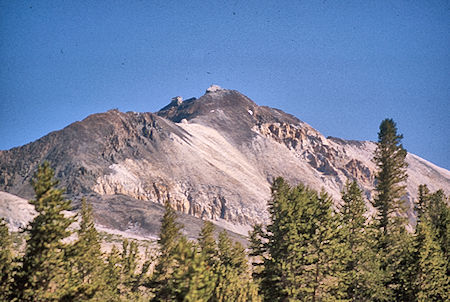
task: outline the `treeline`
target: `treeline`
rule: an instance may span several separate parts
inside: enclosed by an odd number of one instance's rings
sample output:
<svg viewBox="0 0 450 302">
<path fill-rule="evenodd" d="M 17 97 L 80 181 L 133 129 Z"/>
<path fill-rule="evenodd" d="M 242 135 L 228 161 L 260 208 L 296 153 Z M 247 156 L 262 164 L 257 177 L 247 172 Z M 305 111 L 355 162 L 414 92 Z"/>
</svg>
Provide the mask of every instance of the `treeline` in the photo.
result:
<svg viewBox="0 0 450 302">
<path fill-rule="evenodd" d="M 247 252 L 242 245 L 231 240 L 225 231 L 216 236 L 213 224 L 205 221 L 197 241 L 190 241 L 183 233 L 174 210 L 166 203 L 159 237 L 157 251 L 145 259 L 140 259 L 137 242 L 125 240 L 121 249 L 114 248 L 108 253 L 101 253 L 99 235 L 94 226 L 91 207 L 83 200 L 80 214 L 80 225 L 73 240 L 67 240 L 72 233 L 69 227 L 77 219 L 63 214 L 72 207 L 57 188 L 53 173 L 47 162 L 39 168 L 32 183 L 37 197 L 29 202 L 34 205 L 38 214 L 25 230 L 26 238 L 25 251 L 19 255 L 14 255 L 10 235 L 4 222 L 0 222 L 0 268 L 1 274 L 0 301 L 412 301 L 449 301 L 450 251 L 450 210 L 448 197 L 442 191 L 430 192 L 425 185 L 419 186 L 416 204 L 417 222 L 415 233 L 408 232 L 404 206 L 406 171 L 406 151 L 403 147 L 394 122 L 388 118 L 381 123 L 374 160 L 378 167 L 376 178 L 376 194 L 372 204 L 376 214 L 369 217 L 362 191 L 355 181 L 346 183 L 338 207 L 325 192 L 317 192 L 301 184 L 292 188 L 283 178 L 277 178 L 272 184 L 272 196 L 268 204 L 270 219 L 267 225 L 256 225 L 250 235 L 250 245 Z"/>
<path fill-rule="evenodd" d="M 182 232 L 182 227 L 176 220 L 176 212 L 166 203 L 156 254 L 149 252 L 149 259 L 140 259 L 137 242 L 124 240 L 121 250 L 114 247 L 109 253 L 103 254 L 101 250 L 99 235 L 94 226 L 91 206 L 84 199 L 81 206 L 79 227 L 76 231 L 75 239 L 69 239 L 73 232 L 69 227 L 76 221 L 76 217 L 64 215 L 64 212 L 71 209 L 70 201 L 63 199 L 63 192 L 56 188 L 57 183 L 54 179 L 54 171 L 45 162 L 38 170 L 32 183 L 36 196 L 30 203 L 34 205 L 38 214 L 24 231 L 26 235 L 26 242 L 24 254 L 13 257 L 11 237 L 4 219 L 0 220 L 0 268 L 1 274 L 0 301 L 249 301 L 261 301 L 257 287 L 252 280 L 249 264 L 244 247 L 240 243 L 232 241 L 224 230 L 216 238 L 214 225 L 210 222 L 205 222 L 196 242 L 189 240 Z"/>
</svg>

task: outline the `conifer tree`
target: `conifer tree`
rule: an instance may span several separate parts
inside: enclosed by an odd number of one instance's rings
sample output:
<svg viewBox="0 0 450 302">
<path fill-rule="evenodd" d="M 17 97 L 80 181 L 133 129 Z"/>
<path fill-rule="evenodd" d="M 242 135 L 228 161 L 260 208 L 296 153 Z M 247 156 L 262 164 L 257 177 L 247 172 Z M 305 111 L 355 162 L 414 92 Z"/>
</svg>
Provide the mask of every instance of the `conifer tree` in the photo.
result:
<svg viewBox="0 0 450 302">
<path fill-rule="evenodd" d="M 259 301 L 259 296 L 251 289 L 255 287 L 252 281 L 248 269 L 248 262 L 246 256 L 244 247 L 238 242 L 233 242 L 229 237 L 225 230 L 219 234 L 218 243 L 218 263 L 216 271 L 218 278 L 212 301 Z"/>
<path fill-rule="evenodd" d="M 386 119 L 381 122 L 377 146 L 374 157 L 374 162 L 377 164 L 378 170 L 376 174 L 376 195 L 372 204 L 377 211 L 377 215 L 375 219 L 379 232 L 377 237 L 377 254 L 384 276 L 385 287 L 388 289 L 392 296 L 387 295 L 390 299 L 398 301 L 408 301 L 412 299 L 413 291 L 412 285 L 414 277 L 413 260 L 414 251 L 413 238 L 405 229 L 405 224 L 406 220 L 403 216 L 405 209 L 402 198 L 406 194 L 404 182 L 408 179 L 406 171 L 407 165 L 405 160 L 407 153 L 401 143 L 402 135 L 397 134 L 397 128 L 395 122 L 391 119 Z"/>
<path fill-rule="evenodd" d="M 208 301 L 260 301 L 256 286 L 251 279 L 244 247 L 239 242 L 233 242 L 225 231 L 220 232 L 217 243 L 214 237 L 214 226 L 210 221 L 205 221 L 199 237 L 199 246 L 202 253 L 206 258 L 207 268 L 212 270 L 214 274 L 214 291 Z"/>
<path fill-rule="evenodd" d="M 379 260 L 376 256 L 376 251 L 374 248 L 376 241 L 376 234 L 364 215 L 367 210 L 361 190 L 356 181 L 347 183 L 342 193 L 342 204 L 340 211 L 343 239 L 349 253 L 341 255 L 341 258 L 345 264 L 343 275 L 344 288 L 346 288 L 346 298 L 351 301 L 387 301 L 386 296 L 386 291 L 383 281 L 384 275 L 381 269 Z"/>
<path fill-rule="evenodd" d="M 187 240 L 185 236 L 181 234 L 181 228 L 183 227 L 176 222 L 176 213 L 167 202 L 165 208 L 165 213 L 162 220 L 159 242 L 159 251 L 152 281 L 147 286 L 154 288 L 155 294 L 152 301 L 208 301 L 211 297 L 215 283 L 215 277 L 214 272 L 209 265 L 205 254 L 193 243 Z M 207 235 L 205 230 L 204 234 L 206 240 Z"/>
<path fill-rule="evenodd" d="M 419 197 L 416 205 L 416 209 L 418 217 L 418 227 L 422 220 L 426 219 L 430 225 L 443 254 L 446 261 L 447 275 L 450 275 L 450 208 L 448 200 L 443 191 L 441 190 L 431 193 L 426 185 L 419 185 Z"/>
<path fill-rule="evenodd" d="M 176 265 L 176 254 L 178 246 L 182 237 L 181 230 L 181 225 L 176 220 L 177 216 L 175 211 L 167 201 L 165 204 L 165 211 L 161 223 L 161 227 L 158 241 L 159 249 L 159 254 L 157 258 L 153 276 L 151 281 L 146 286 L 154 289 L 155 293 L 154 301 L 169 300 L 174 298 L 171 284 L 170 284 L 175 265 Z"/>
<path fill-rule="evenodd" d="M 65 259 L 65 254 L 68 244 L 62 241 L 72 233 L 68 228 L 74 222 L 74 218 L 65 217 L 64 212 L 71 209 L 71 201 L 63 199 L 63 191 L 56 188 L 58 181 L 54 180 L 54 173 L 47 161 L 39 167 L 33 179 L 32 183 L 35 193 L 35 199 L 31 200 L 29 204 L 33 204 L 38 214 L 29 224 L 26 230 L 28 236 L 24 255 L 21 261 L 21 265 L 15 277 L 14 289 L 14 293 L 19 301 L 55 301 L 61 298 L 66 293 L 62 290 L 68 286 L 64 283 L 67 279 L 67 275 Z"/>
<path fill-rule="evenodd" d="M 433 228 L 430 223 L 428 218 L 426 216 L 417 226 L 417 248 L 418 254 L 417 275 L 415 284 L 417 288 L 417 302 L 440 301 L 450 301 L 450 288 L 449 277 L 446 273 L 446 261 L 434 232 Z"/>
<path fill-rule="evenodd" d="M 100 245 L 99 234 L 95 228 L 92 209 L 92 205 L 87 203 L 85 199 L 82 200 L 80 214 L 81 218 L 79 231 L 77 231 L 78 238 L 68 250 L 66 255 L 68 266 L 68 271 L 70 271 L 69 286 L 65 299 L 88 301 L 97 301 L 103 299 L 103 292 L 106 286 L 104 282 L 104 275 L 105 265 L 103 259 Z"/>
<path fill-rule="evenodd" d="M 345 278 L 347 290 L 346 296 L 352 301 L 361 301 L 367 292 L 364 282 L 365 276 L 368 272 L 363 269 L 364 262 L 364 255 L 369 248 L 366 244 L 367 240 L 366 219 L 364 215 L 366 211 L 366 207 L 362 195 L 362 191 L 358 186 L 355 180 L 351 183 L 347 183 L 342 194 L 342 204 L 340 211 L 342 218 L 342 225 L 344 229 L 344 239 L 349 251 L 348 258 L 343 260 L 346 262 L 345 272 L 346 270 Z"/>
<path fill-rule="evenodd" d="M 120 253 L 116 246 L 113 246 L 111 250 L 108 254 L 106 261 L 105 276 L 106 289 L 103 293 L 106 301 L 120 301 L 120 290 L 122 286 L 121 283 L 121 258 Z"/>
<path fill-rule="evenodd" d="M 175 255 L 175 262 L 171 279 L 169 282 L 168 290 L 173 300 L 178 301 L 192 301 L 205 302 L 210 300 L 215 286 L 216 277 L 213 270 L 208 267 L 206 259 L 204 255 L 195 245 L 195 244 L 189 241 L 183 235 L 180 240 L 176 248 Z"/>
<path fill-rule="evenodd" d="M 8 227 L 4 219 L 0 217 L 0 301 L 9 301 L 9 297 L 11 293 L 12 279 L 13 265 L 12 246 L 12 242 Z"/>
<path fill-rule="evenodd" d="M 342 242 L 342 236 L 337 215 L 333 211 L 331 207 L 332 200 L 324 192 L 320 194 L 301 185 L 291 189 L 287 183 L 281 178 L 277 178 L 272 187 L 272 197 L 269 203 L 270 223 L 265 231 L 261 228 L 255 228 L 252 238 L 252 255 L 258 255 L 264 264 L 262 271 L 256 276 L 260 278 L 260 287 L 265 301 L 304 300 L 308 301 L 331 300 L 337 301 L 343 299 L 345 295 L 345 290 L 342 286 L 341 274 L 344 269 L 340 257 L 346 253 L 345 246 Z"/>
<path fill-rule="evenodd" d="M 417 214 L 417 219 L 419 223 L 426 210 L 428 203 L 430 190 L 429 192 L 428 186 L 423 184 L 418 186 L 418 200 L 415 205 L 415 210 Z"/>
<path fill-rule="evenodd" d="M 198 242 L 200 248 L 206 259 L 209 266 L 213 269 L 218 262 L 218 257 L 217 244 L 214 235 L 215 228 L 212 222 L 208 221 L 204 221 L 203 226 L 201 230 L 199 235 Z"/>
<path fill-rule="evenodd" d="M 122 243 L 122 248 L 120 252 L 116 246 L 113 246 L 111 250 L 108 254 L 106 260 L 105 270 L 103 275 L 105 286 L 101 293 L 102 296 L 101 301 L 140 301 L 145 298 L 148 302 L 149 295 L 151 294 L 143 289 L 146 281 L 148 271 L 151 264 L 152 258 L 145 260 L 140 258 L 136 241 L 129 241 L 128 239 L 124 239 Z"/>
<path fill-rule="evenodd" d="M 447 273 L 450 277 L 450 211 L 449 200 L 441 189 L 428 196 L 427 216 L 428 216 L 431 225 L 435 232 L 436 237 L 439 243 L 447 263 Z"/>
<path fill-rule="evenodd" d="M 406 172 L 407 164 L 405 160 L 407 152 L 403 147 L 401 143 L 402 135 L 397 134 L 397 128 L 395 122 L 391 119 L 384 119 L 380 125 L 380 130 L 378 134 L 378 140 L 377 147 L 375 151 L 374 160 L 378 167 L 378 171 L 376 175 L 376 196 L 373 205 L 377 210 L 377 215 L 376 220 L 383 236 L 386 237 L 392 232 L 391 228 L 401 225 L 403 221 L 395 215 L 398 213 L 403 213 L 405 209 L 401 198 L 405 195 L 405 187 L 404 183 L 407 179 L 407 174 Z M 385 248 L 386 243 L 382 242 L 382 248 Z"/>
<path fill-rule="evenodd" d="M 121 296 L 125 297 L 127 300 L 134 301 L 140 298 L 144 293 L 139 290 L 140 286 L 144 284 L 150 266 L 153 258 L 151 257 L 145 261 L 139 256 L 138 246 L 136 241 L 128 241 L 126 238 L 123 242 L 120 263 Z"/>
</svg>

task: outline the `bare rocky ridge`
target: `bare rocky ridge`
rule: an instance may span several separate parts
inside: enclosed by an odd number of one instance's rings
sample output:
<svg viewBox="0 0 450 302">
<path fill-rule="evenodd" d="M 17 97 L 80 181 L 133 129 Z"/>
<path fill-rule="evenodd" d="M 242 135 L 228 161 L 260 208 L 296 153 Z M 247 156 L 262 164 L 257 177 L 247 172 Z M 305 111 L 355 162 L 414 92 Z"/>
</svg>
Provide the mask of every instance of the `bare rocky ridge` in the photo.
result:
<svg viewBox="0 0 450 302">
<path fill-rule="evenodd" d="M 68 195 L 76 201 L 85 195 L 94 204 L 97 220 L 104 226 L 141 233 L 154 233 L 155 227 L 148 220 L 148 208 L 168 201 L 179 211 L 188 215 L 209 220 L 232 231 L 245 234 L 254 222 L 262 222 L 267 218 L 266 204 L 270 196 L 270 183 L 276 176 L 283 176 L 294 184 L 302 182 L 318 190 L 325 189 L 338 203 L 341 189 L 348 179 L 357 179 L 368 199 L 372 199 L 375 166 L 371 159 L 376 145 L 372 142 L 348 141 L 336 138 L 327 138 L 307 124 L 294 117 L 279 110 L 258 105 L 237 91 L 221 89 L 217 86 L 209 89 L 204 96 L 183 101 L 179 96 L 157 113 L 123 113 L 115 110 L 93 115 L 24 146 L 0 152 L 0 190 L 26 198 L 33 197 L 29 182 L 38 164 L 45 160 L 50 161 Z M 408 213 L 411 223 L 416 220 L 411 206 L 419 184 L 426 183 L 432 191 L 441 188 L 450 194 L 450 172 L 434 165 L 412 154 L 408 154 L 408 193 L 406 201 L 410 209 Z"/>
</svg>

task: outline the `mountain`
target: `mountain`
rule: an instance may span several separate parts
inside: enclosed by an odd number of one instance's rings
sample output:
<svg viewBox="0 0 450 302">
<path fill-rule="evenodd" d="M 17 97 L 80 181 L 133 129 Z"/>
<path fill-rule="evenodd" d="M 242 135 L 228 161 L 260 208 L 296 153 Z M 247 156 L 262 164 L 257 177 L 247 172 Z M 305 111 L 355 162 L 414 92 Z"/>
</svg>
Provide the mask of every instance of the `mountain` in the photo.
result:
<svg viewBox="0 0 450 302">
<path fill-rule="evenodd" d="M 45 160 L 49 160 L 68 196 L 77 204 L 83 196 L 93 203 L 97 223 L 107 228 L 147 235 L 155 234 L 158 228 L 156 222 L 162 213 L 160 205 L 168 200 L 176 209 L 191 218 L 193 226 L 200 222 L 194 218 L 209 219 L 226 229 L 245 235 L 254 223 L 267 219 L 266 205 L 269 198 L 271 181 L 278 176 L 284 176 L 292 185 L 301 182 L 317 190 L 324 189 L 339 203 L 341 189 L 347 180 L 356 179 L 363 189 L 368 200 L 373 198 L 375 166 L 372 160 L 375 143 L 367 141 L 352 141 L 324 136 L 312 127 L 293 116 L 276 109 L 258 105 L 239 92 L 211 86 L 202 97 L 183 100 L 178 96 L 168 105 L 156 113 L 121 112 L 117 110 L 92 115 L 61 130 L 53 132 L 27 145 L 0 152 L 0 190 L 28 199 L 33 196 L 30 180 L 38 165 Z M 416 221 L 412 205 L 419 184 L 427 184 L 431 190 L 443 189 L 450 194 L 450 172 L 412 154 L 408 154 L 407 161 L 409 165 L 406 202 L 409 208 L 407 214 L 412 224 Z"/>
</svg>

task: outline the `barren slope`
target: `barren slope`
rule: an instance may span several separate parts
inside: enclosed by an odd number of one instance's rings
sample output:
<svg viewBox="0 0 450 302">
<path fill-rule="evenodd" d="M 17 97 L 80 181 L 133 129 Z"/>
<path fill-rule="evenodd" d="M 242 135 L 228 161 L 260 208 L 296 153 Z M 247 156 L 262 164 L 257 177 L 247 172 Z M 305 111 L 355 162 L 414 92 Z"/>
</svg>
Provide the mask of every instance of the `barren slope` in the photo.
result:
<svg viewBox="0 0 450 302">
<path fill-rule="evenodd" d="M 372 198 L 375 166 L 371 160 L 375 144 L 371 142 L 348 141 L 335 138 L 327 138 L 307 124 L 290 115 L 275 109 L 259 106 L 239 92 L 217 88 L 210 91 L 200 98 L 173 102 L 155 114 L 112 111 L 94 115 L 22 147 L 0 152 L 0 189 L 27 198 L 33 196 L 29 181 L 38 164 L 45 160 L 50 161 L 69 196 L 76 201 L 85 195 L 94 203 L 97 219 L 106 227 L 132 230 L 146 233 L 156 231 L 149 209 L 168 200 L 179 211 L 192 216 L 212 220 L 217 224 L 244 235 L 253 223 L 264 221 L 267 216 L 266 203 L 270 196 L 270 183 L 276 176 L 283 176 L 294 184 L 302 182 L 318 190 L 323 188 L 338 201 L 342 187 L 348 179 L 356 179 L 363 188 L 368 199 Z M 450 194 L 450 172 L 434 165 L 410 153 L 407 158 L 409 165 L 408 195 L 406 201 L 410 206 L 419 184 L 426 183 L 432 191 L 441 188 Z M 412 223 L 415 217 L 411 207 L 408 214 Z"/>
</svg>

